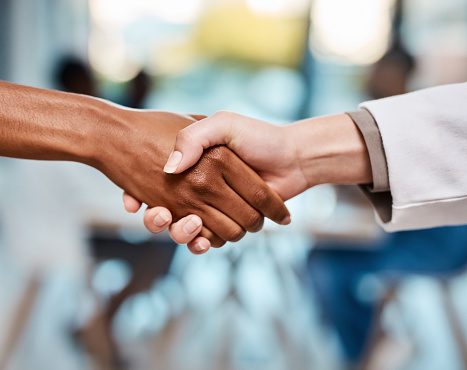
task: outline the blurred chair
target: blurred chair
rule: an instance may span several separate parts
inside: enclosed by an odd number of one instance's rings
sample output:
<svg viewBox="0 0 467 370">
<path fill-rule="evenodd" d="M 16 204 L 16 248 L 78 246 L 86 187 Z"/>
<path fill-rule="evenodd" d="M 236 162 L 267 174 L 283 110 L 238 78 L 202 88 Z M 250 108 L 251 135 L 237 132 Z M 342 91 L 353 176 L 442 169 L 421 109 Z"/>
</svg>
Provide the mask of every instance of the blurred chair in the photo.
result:
<svg viewBox="0 0 467 370">
<path fill-rule="evenodd" d="M 85 248 L 82 225 L 80 219 L 78 200 L 81 194 L 77 191 L 75 171 L 77 165 L 64 163 L 51 163 L 32 161 L 11 161 L 10 165 L 3 170 L 8 179 L 3 190 L 4 197 L 2 207 L 2 235 L 9 254 L 17 266 L 17 270 L 24 282 L 7 329 L 6 346 L 2 350 L 2 366 L 7 366 L 30 323 L 30 319 L 35 309 L 36 302 L 42 291 L 44 279 L 47 273 L 64 271 L 75 279 L 83 278 L 86 263 Z"/>
<path fill-rule="evenodd" d="M 387 342 L 388 337 L 384 325 L 384 315 L 387 309 L 393 304 L 398 304 L 398 294 L 402 284 L 406 280 L 418 275 L 414 273 L 410 273 L 404 276 L 403 274 L 397 279 L 390 279 L 385 282 L 384 293 L 378 303 L 374 321 L 365 350 L 362 357 L 360 368 L 366 370 L 380 369 L 382 361 L 387 363 Z M 433 276 L 429 276 L 435 283 L 441 297 L 440 303 L 442 311 L 446 318 L 453 341 L 456 345 L 461 364 L 463 369 L 467 369 L 467 341 L 466 334 L 463 329 L 463 324 L 460 313 L 456 307 L 452 289 L 452 281 L 466 273 L 465 265 L 461 270 L 446 271 L 446 275 Z"/>
<path fill-rule="evenodd" d="M 92 256 L 96 264 L 109 260 L 118 260 L 123 261 L 130 267 L 131 277 L 125 286 L 107 299 L 99 296 L 99 292 L 95 292 L 100 303 L 95 313 L 83 326 L 74 332 L 74 338 L 82 344 L 96 364 L 99 370 L 126 369 L 128 364 L 122 356 L 112 330 L 113 321 L 122 304 L 136 294 L 150 290 L 157 278 L 165 276 L 169 271 L 177 247 L 172 241 L 151 239 L 142 242 L 132 243 L 118 238 L 112 233 L 103 233 L 101 228 L 93 232 L 90 240 Z"/>
<path fill-rule="evenodd" d="M 15 312 L 6 329 L 6 338 L 0 349 L 0 370 L 7 370 L 9 364 L 21 339 L 26 327 L 29 323 L 29 319 L 33 310 L 40 288 L 40 279 L 37 274 L 33 274 L 28 280 L 16 306 Z"/>
</svg>

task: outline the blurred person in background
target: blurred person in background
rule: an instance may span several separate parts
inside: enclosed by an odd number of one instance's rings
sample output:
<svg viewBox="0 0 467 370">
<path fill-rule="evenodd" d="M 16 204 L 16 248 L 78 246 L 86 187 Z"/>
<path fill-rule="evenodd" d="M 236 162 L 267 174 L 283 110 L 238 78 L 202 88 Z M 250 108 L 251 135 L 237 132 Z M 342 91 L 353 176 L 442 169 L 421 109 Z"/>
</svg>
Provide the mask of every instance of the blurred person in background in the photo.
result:
<svg viewBox="0 0 467 370">
<path fill-rule="evenodd" d="M 414 58 L 404 47 L 400 41 L 396 41 L 393 45 L 374 66 L 370 70 L 366 84 L 366 88 L 367 94 L 370 99 L 379 99 L 407 93 L 407 87 L 410 80 L 416 67 Z"/>
<path fill-rule="evenodd" d="M 135 77 L 128 82 L 125 92 L 125 97 L 123 101 L 123 105 L 132 108 L 141 109 L 146 108 L 146 102 L 149 95 L 155 87 L 152 78 L 148 73 L 143 70 L 141 70 Z"/>
<path fill-rule="evenodd" d="M 97 85 L 92 71 L 89 65 L 84 61 L 79 58 L 70 55 L 62 57 L 57 64 L 54 74 L 54 79 L 58 89 L 67 92 L 92 96 L 98 97 L 99 95 Z"/>
</svg>

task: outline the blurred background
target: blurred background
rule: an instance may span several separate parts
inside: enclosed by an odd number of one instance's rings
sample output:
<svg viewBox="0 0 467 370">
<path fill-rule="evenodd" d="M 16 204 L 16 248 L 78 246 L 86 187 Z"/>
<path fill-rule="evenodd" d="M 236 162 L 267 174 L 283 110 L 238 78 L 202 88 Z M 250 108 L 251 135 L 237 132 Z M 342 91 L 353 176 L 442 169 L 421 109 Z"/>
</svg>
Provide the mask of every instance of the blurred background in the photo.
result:
<svg viewBox="0 0 467 370">
<path fill-rule="evenodd" d="M 365 199 L 356 188 L 317 187 L 289 202 L 293 224 L 283 229 L 266 223 L 265 231 L 203 256 L 191 256 L 183 246 L 174 246 L 166 235 L 152 236 L 144 231 L 141 214 L 129 216 L 123 210 L 120 190 L 94 170 L 77 164 L 37 162 L 1 159 L 0 168 L 0 370 L 113 369 L 157 370 L 408 369 L 467 369 L 467 272 L 467 230 L 464 226 L 385 235 L 377 225 Z M 439 84 L 465 81 L 467 76 L 467 0 L 430 1 L 409 0 L 0 0 L 0 79 L 102 97 L 127 106 L 189 113 L 210 114 L 223 108 L 281 124 L 316 115 L 356 110 L 359 102 Z"/>
</svg>

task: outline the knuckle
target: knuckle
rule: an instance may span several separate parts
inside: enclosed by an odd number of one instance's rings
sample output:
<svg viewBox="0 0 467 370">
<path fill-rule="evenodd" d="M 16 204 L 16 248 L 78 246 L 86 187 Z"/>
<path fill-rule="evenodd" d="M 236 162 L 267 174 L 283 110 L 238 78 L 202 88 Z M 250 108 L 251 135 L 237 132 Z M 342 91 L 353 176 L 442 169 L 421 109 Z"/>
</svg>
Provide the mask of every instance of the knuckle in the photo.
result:
<svg viewBox="0 0 467 370">
<path fill-rule="evenodd" d="M 260 209 L 262 209 L 268 205 L 269 198 L 268 193 L 264 188 L 260 188 L 256 190 L 253 196 L 253 201 L 256 206 Z"/>
<path fill-rule="evenodd" d="M 222 146 L 216 146 L 218 147 L 213 147 L 209 149 L 205 152 L 205 156 L 211 160 L 219 164 L 222 164 L 227 158 L 229 152 L 227 148 Z"/>
<path fill-rule="evenodd" d="M 233 113 L 224 110 L 220 110 L 220 111 L 215 112 L 213 116 L 216 120 L 221 120 L 229 118 L 232 114 Z"/>
<path fill-rule="evenodd" d="M 189 142 L 191 141 L 192 135 L 190 130 L 186 128 L 179 131 L 176 136 L 176 142 L 182 143 Z"/>
<path fill-rule="evenodd" d="M 217 239 L 213 241 L 211 241 L 211 246 L 214 248 L 220 248 L 226 244 L 226 241 L 221 239 Z"/>
<path fill-rule="evenodd" d="M 250 215 L 245 226 L 246 230 L 253 232 L 259 231 L 262 227 L 264 222 L 264 217 L 260 214 L 256 212 Z"/>
<path fill-rule="evenodd" d="M 227 241 L 234 242 L 236 242 L 243 238 L 244 234 L 245 236 L 245 231 L 242 229 L 238 227 L 229 231 L 226 236 L 227 237 Z"/>
<path fill-rule="evenodd" d="M 219 248 L 226 244 L 226 240 L 220 237 L 216 234 L 215 234 L 205 227 L 203 227 L 203 228 L 198 236 L 200 236 L 204 237 L 210 241 L 211 247 L 215 248 Z"/>
<path fill-rule="evenodd" d="M 202 171 L 203 172 L 199 171 L 200 172 L 193 172 L 188 178 L 190 185 L 190 186 L 195 192 L 203 194 L 209 192 L 210 192 L 211 182 L 211 180 L 206 172 Z"/>
</svg>

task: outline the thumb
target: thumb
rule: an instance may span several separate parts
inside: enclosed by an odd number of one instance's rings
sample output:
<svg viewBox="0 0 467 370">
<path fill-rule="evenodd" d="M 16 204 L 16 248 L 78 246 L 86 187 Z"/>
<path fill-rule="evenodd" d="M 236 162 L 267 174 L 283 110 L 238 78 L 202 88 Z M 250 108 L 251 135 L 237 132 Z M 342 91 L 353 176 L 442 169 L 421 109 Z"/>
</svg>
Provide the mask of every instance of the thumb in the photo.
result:
<svg viewBox="0 0 467 370">
<path fill-rule="evenodd" d="M 164 168 L 164 172 L 177 174 L 182 172 L 189 168 L 198 162 L 203 153 L 204 149 L 217 145 L 227 144 L 231 133 L 231 126 L 229 122 L 224 120 L 220 120 L 215 116 L 207 118 L 194 123 L 181 130 L 177 135 L 174 149 L 170 155 Z"/>
</svg>

